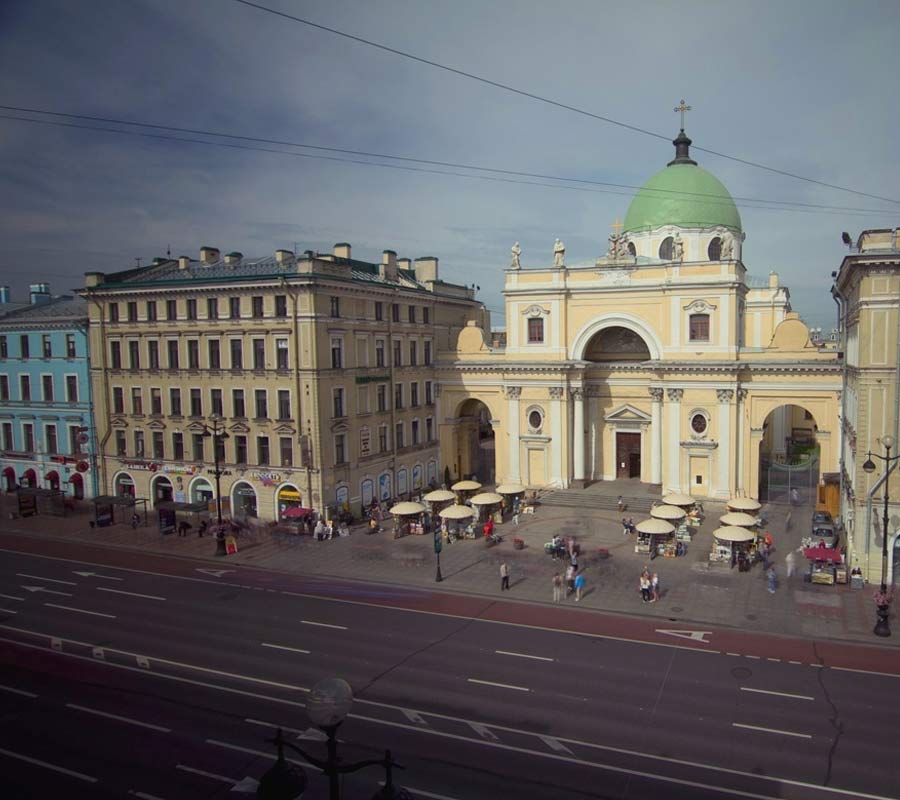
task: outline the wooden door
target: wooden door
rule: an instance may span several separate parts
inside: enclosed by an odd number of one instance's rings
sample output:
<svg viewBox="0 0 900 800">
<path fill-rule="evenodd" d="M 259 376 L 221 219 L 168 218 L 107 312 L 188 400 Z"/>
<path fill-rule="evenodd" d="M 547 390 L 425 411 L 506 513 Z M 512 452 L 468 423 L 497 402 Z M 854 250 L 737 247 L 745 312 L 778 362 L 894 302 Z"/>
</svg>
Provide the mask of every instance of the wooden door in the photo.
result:
<svg viewBox="0 0 900 800">
<path fill-rule="evenodd" d="M 641 443 L 641 433 L 626 433 L 616 432 L 616 475 L 617 479 L 640 477 Z"/>
</svg>

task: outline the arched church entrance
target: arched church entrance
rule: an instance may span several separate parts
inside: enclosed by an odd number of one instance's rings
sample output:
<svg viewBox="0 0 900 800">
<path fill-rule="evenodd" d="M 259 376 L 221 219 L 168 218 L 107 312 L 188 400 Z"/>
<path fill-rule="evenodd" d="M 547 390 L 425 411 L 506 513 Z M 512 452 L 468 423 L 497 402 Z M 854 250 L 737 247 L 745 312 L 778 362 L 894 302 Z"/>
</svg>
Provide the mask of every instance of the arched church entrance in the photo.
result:
<svg viewBox="0 0 900 800">
<path fill-rule="evenodd" d="M 451 478 L 457 479 L 473 477 L 483 484 L 494 484 L 496 473 L 495 438 L 490 410 L 486 404 L 478 399 L 471 398 L 462 402 L 455 416 L 457 421 L 454 426 L 453 451 L 449 453 L 442 452 L 442 461 L 450 468 Z"/>
<path fill-rule="evenodd" d="M 763 434 L 760 444 L 758 497 L 761 502 L 777 502 L 816 506 L 816 489 L 819 481 L 821 448 L 817 438 L 818 426 L 812 414 L 802 406 L 787 404 L 775 408 L 767 416 L 763 426 Z"/>
</svg>

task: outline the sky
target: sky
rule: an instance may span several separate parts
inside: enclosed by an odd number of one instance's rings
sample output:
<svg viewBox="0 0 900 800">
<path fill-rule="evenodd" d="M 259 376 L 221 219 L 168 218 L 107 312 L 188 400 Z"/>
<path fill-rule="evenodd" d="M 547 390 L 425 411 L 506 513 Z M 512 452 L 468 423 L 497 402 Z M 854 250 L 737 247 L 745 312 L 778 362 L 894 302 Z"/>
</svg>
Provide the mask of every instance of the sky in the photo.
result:
<svg viewBox="0 0 900 800">
<path fill-rule="evenodd" d="M 443 280 L 480 286 L 478 297 L 492 310 L 494 327 L 504 326 L 502 288 L 512 242 L 521 242 L 523 267 L 550 265 L 555 237 L 565 241 L 567 263 L 588 263 L 606 252 L 608 236 L 638 187 L 671 160 L 680 117 L 673 110 L 682 98 L 692 107 L 685 124 L 697 162 L 717 176 L 737 199 L 746 236 L 742 258 L 750 275 L 762 279 L 774 270 L 790 289 L 793 306 L 810 326 L 831 330 L 837 313 L 828 288 L 846 250 L 840 233 L 900 226 L 900 166 L 895 141 L 900 122 L 895 80 L 900 71 L 900 3 L 867 1 L 633 2 L 473 0 L 259 0 L 259 5 L 549 100 L 552 104 L 231 0 L 2 0 L 0 7 L 0 112 L 0 283 L 10 285 L 14 300 L 26 300 L 28 283 L 46 280 L 55 294 L 82 287 L 84 272 L 124 270 L 167 253 L 196 257 L 204 244 L 258 258 L 281 248 L 330 252 L 335 242 L 350 242 L 356 259 L 379 261 L 385 248 L 407 257 L 437 256 Z M 197 135 L 43 114 L 11 107 L 207 131 Z M 386 156 L 549 176 L 538 178 L 395 160 Z M 842 191 L 748 165 L 737 158 L 857 192 Z M 377 154 L 362 157 L 313 147 Z"/>
</svg>

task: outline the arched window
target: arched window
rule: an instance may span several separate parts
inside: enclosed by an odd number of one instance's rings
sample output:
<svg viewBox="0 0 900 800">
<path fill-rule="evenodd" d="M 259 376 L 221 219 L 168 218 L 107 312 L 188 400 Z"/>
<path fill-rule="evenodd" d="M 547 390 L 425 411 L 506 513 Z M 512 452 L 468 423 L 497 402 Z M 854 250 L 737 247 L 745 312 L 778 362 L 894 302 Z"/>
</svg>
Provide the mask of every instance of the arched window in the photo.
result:
<svg viewBox="0 0 900 800">
<path fill-rule="evenodd" d="M 708 259 L 711 261 L 719 261 L 721 258 L 721 247 L 722 241 L 720 237 L 714 237 L 710 242 L 708 246 Z"/>
<path fill-rule="evenodd" d="M 659 248 L 659 257 L 661 260 L 668 261 L 672 260 L 674 249 L 674 240 L 671 236 L 664 239 Z"/>
<path fill-rule="evenodd" d="M 635 244 L 632 242 L 628 242 L 627 248 L 630 255 L 634 257 L 637 255 L 636 250 Z"/>
</svg>

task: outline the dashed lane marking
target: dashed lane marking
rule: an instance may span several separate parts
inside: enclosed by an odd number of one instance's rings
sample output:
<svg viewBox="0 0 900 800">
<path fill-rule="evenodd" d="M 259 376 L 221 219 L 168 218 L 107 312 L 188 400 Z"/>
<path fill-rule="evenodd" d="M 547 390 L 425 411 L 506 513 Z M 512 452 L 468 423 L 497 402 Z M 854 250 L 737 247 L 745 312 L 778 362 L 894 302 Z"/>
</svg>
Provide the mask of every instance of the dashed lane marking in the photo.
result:
<svg viewBox="0 0 900 800">
<path fill-rule="evenodd" d="M 32 764 L 39 766 L 91 783 L 97 783 L 98 779 L 92 776 L 77 772 L 40 760 L 25 755 L 1 748 L 0 749 L 0 754 Z"/>
<path fill-rule="evenodd" d="M 119 590 L 103 587 L 96 587 L 98 591 L 113 593 L 134 597 L 161 601 L 165 601 L 167 598 L 159 596 L 150 595 Z"/>
<path fill-rule="evenodd" d="M 815 698 L 811 696 L 801 695 L 789 693 L 746 687 L 740 687 L 741 691 L 763 694 L 795 699 L 807 700 L 812 702 Z"/>
<path fill-rule="evenodd" d="M 1 690 L 28 697 L 31 698 L 36 698 L 39 696 L 33 693 L 11 687 L 3 685 L 0 685 L 0 690 Z"/>
<path fill-rule="evenodd" d="M 121 716 L 79 705 L 67 703 L 66 707 L 87 713 L 148 729 L 166 733 L 170 733 L 171 729 L 164 727 Z"/>
<path fill-rule="evenodd" d="M 176 765 L 176 769 L 193 774 L 199 775 L 205 777 L 234 785 L 237 781 L 229 777 L 205 771 L 181 764 Z"/>
<path fill-rule="evenodd" d="M 467 681 L 473 683 L 509 689 L 524 692 L 531 692 L 530 688 L 494 682 L 472 678 L 468 678 Z"/>
<path fill-rule="evenodd" d="M 495 650 L 496 654 L 511 656 L 535 660 L 550 662 L 556 661 L 554 658 L 547 657 L 502 650 Z"/>
<path fill-rule="evenodd" d="M 766 660 L 772 662 L 781 662 L 781 659 L 777 658 L 767 657 Z"/>
<path fill-rule="evenodd" d="M 49 582 L 73 586 L 78 586 L 77 582 L 66 581 L 28 574 L 20 573 L 16 573 L 16 576 Z"/>
<path fill-rule="evenodd" d="M 499 738 L 485 725 L 473 722 L 468 722 L 468 725 L 483 739 L 494 741 L 499 741 Z"/>
<path fill-rule="evenodd" d="M 740 657 L 743 655 L 739 653 L 730 652 L 726 652 L 725 655 L 728 656 L 736 657 Z"/>
<path fill-rule="evenodd" d="M 343 630 L 349 630 L 346 626 L 339 625 L 319 622 L 315 621 L 301 620 L 301 624 L 334 629 Z"/>
<path fill-rule="evenodd" d="M 91 615 L 96 616 L 115 619 L 116 615 L 107 614 L 99 612 L 95 612 L 51 603 L 44 603 L 45 606 Z"/>
<path fill-rule="evenodd" d="M 291 647 L 275 644 L 262 642 L 261 645 L 263 647 L 281 650 L 303 654 L 310 654 L 311 651 L 304 649 Z"/>
<path fill-rule="evenodd" d="M 799 738 L 812 739 L 812 735 L 763 727 L 737 723 L 732 723 L 733 727 L 758 731 L 782 735 Z"/>
<path fill-rule="evenodd" d="M 26 599 L 23 597 L 13 596 L 2 594 L 0 594 L 0 598 L 22 602 Z"/>
<path fill-rule="evenodd" d="M 18 613 L 18 612 L 13 610 L 0 608 L 0 614 L 9 614 L 14 615 Z"/>
<path fill-rule="evenodd" d="M 559 741 L 553 737 L 541 735 L 539 738 L 552 749 L 558 752 L 563 752 L 572 755 L 572 751 Z"/>
</svg>

